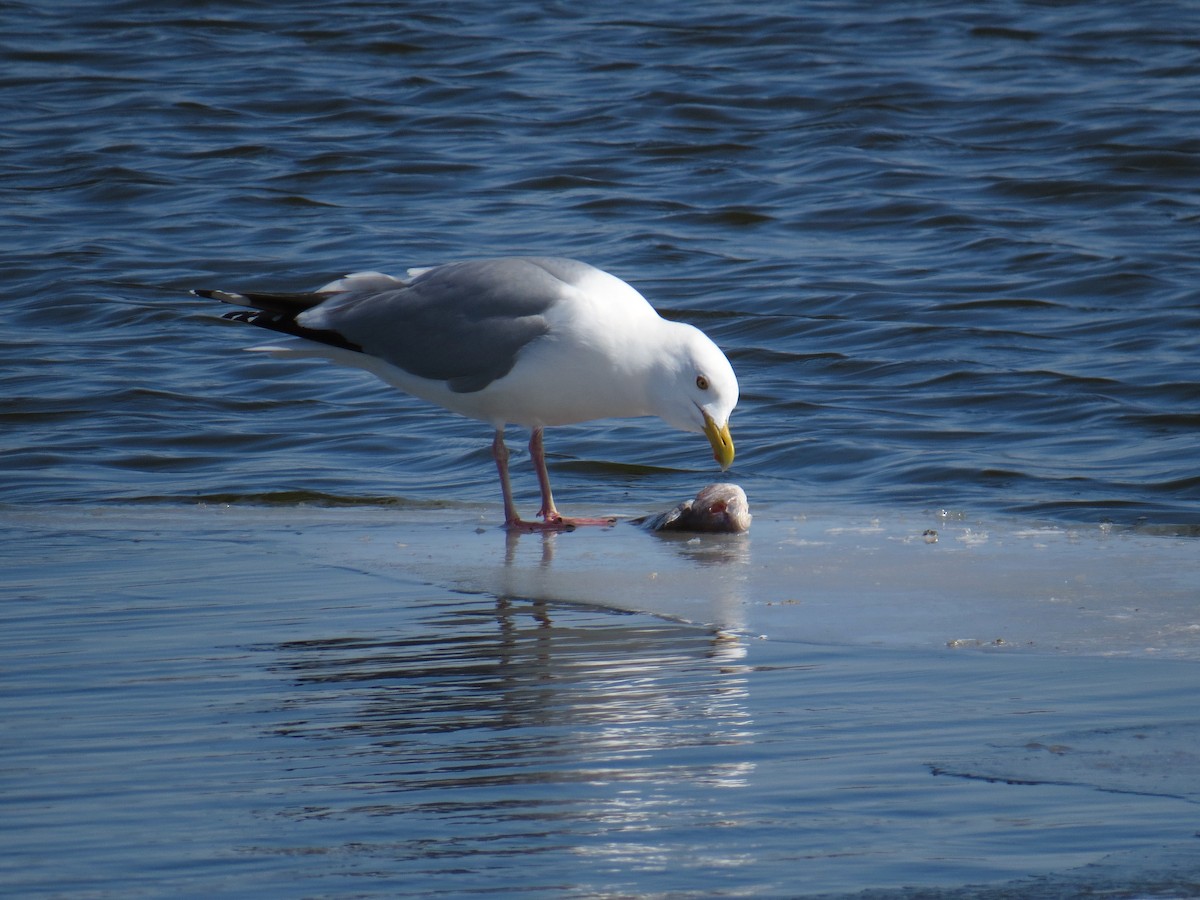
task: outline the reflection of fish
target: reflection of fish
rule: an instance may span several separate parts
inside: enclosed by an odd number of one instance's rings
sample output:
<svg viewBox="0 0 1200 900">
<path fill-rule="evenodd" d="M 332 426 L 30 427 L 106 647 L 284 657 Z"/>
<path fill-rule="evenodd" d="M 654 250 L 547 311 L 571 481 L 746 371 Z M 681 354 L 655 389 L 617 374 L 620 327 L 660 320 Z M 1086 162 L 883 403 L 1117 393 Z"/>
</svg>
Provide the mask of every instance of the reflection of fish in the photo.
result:
<svg viewBox="0 0 1200 900">
<path fill-rule="evenodd" d="M 705 486 L 693 499 L 684 501 L 674 508 L 661 514 L 634 519 L 633 522 L 651 531 L 683 531 L 715 533 L 740 533 L 748 531 L 752 520 L 746 495 L 740 486 L 730 483 L 716 483 Z"/>
</svg>

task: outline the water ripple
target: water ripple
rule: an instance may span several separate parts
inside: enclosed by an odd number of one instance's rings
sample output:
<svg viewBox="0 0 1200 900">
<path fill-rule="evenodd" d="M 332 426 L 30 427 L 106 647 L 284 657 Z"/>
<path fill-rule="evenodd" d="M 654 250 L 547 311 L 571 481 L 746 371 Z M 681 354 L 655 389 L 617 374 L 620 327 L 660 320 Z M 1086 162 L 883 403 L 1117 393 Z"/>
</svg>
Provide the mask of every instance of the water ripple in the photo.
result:
<svg viewBox="0 0 1200 900">
<path fill-rule="evenodd" d="M 484 254 L 544 252 L 581 256 L 625 276 L 672 316 L 700 323 L 727 348 L 743 382 L 737 479 L 802 502 L 970 504 L 998 510 L 1061 509 L 1069 519 L 1143 515 L 1198 522 L 1194 477 L 1200 144 L 1186 126 L 1198 114 L 1192 12 L 1167 1 L 1140 4 L 1136 24 L 1106 8 L 933 6 L 920 17 L 847 8 L 560 9 L 556 15 L 418 4 L 398 19 L 369 4 L 201 9 L 134 3 L 13 9 L 5 26 L 6 158 L 0 177 L 8 265 L 3 413 L 14 426 L 5 495 L 19 501 L 239 494 L 246 478 L 265 492 L 303 490 L 292 473 L 336 494 L 469 501 L 488 488 L 487 461 L 468 449 L 487 435 L 343 374 L 240 355 L 253 337 L 208 321 L 214 312 L 183 293 L 192 286 L 249 283 L 305 288 L 354 268 L 392 269 Z M 642 424 L 566 430 L 552 444 L 564 501 L 622 490 L 652 505 L 703 469 L 703 454 L 688 437 Z M 658 484 L 619 475 L 642 466 L 669 474 Z M 391 462 L 399 434 L 417 452 Z M 1015 472 L 1001 487 L 988 472 Z"/>
</svg>

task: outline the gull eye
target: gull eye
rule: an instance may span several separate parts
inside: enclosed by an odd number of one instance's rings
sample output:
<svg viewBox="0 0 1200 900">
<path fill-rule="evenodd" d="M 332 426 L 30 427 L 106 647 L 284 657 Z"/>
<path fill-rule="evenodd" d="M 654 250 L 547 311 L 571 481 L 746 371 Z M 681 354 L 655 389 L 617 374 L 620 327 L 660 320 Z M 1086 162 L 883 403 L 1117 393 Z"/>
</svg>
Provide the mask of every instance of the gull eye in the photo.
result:
<svg viewBox="0 0 1200 900">
<path fill-rule="evenodd" d="M 695 382 L 698 389 L 703 391 L 707 391 L 709 387 L 708 379 L 703 375 L 698 375 Z"/>
</svg>

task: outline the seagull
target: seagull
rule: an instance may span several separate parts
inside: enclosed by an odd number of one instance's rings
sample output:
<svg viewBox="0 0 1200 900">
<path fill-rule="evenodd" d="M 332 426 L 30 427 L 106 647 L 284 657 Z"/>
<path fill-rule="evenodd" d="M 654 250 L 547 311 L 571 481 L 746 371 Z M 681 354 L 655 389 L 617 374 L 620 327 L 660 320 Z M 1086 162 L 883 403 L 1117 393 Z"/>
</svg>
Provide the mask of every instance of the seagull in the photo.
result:
<svg viewBox="0 0 1200 900">
<path fill-rule="evenodd" d="M 739 397 L 738 381 L 726 356 L 702 331 L 690 325 L 662 318 L 640 293 L 619 278 L 578 260 L 544 257 L 509 257 L 462 261 L 408 271 L 405 279 L 377 272 L 355 272 L 313 291 L 295 293 L 194 290 L 195 295 L 249 308 L 225 314 L 228 318 L 305 340 L 250 347 L 282 357 L 315 356 L 362 368 L 406 393 L 493 426 L 492 450 L 503 494 L 505 528 L 521 532 L 557 532 L 585 525 L 611 525 L 615 519 L 564 518 L 555 506 L 544 455 L 544 428 L 613 417 L 657 416 L 676 429 L 706 435 L 722 471 L 730 467 L 735 455 L 728 422 Z M 540 521 L 520 519 L 513 497 L 504 430 L 509 424 L 531 430 L 529 449 L 541 492 Z"/>
</svg>

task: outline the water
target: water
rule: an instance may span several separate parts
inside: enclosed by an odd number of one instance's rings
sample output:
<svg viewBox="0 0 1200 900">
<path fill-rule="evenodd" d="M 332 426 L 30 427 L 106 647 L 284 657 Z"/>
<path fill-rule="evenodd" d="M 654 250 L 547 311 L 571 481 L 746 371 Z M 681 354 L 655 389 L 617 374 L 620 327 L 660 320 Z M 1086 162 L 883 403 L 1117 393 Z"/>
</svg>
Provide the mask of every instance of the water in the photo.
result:
<svg viewBox="0 0 1200 900">
<path fill-rule="evenodd" d="M 1193 896 L 1196 888 L 1195 660 L 957 652 L 760 639 L 597 606 L 441 591 L 392 569 L 337 564 L 333 537 L 348 527 L 350 552 L 396 534 L 393 513 L 232 509 L 126 510 L 18 516 L 2 539 L 22 564 L 11 567 L 5 613 L 0 881 L 20 896 L 467 896 L 477 893 L 554 897 L 844 894 L 871 888 L 908 899 L 976 884 L 982 897 L 1058 897 L 1082 894 Z"/>
<path fill-rule="evenodd" d="M 9 433 L 7 498 L 18 503 L 309 491 L 350 498 L 473 499 L 495 490 L 478 425 L 447 419 L 356 375 L 256 360 L 235 352 L 256 339 L 184 293 L 190 286 L 311 285 L 350 269 L 402 267 L 473 256 L 533 251 L 582 257 L 627 278 L 664 310 L 702 325 L 731 355 L 745 392 L 733 427 L 740 451 L 736 475 L 747 487 L 811 501 L 983 508 L 1086 521 L 1200 523 L 1195 464 L 1199 243 L 1196 39 L 1200 15 L 1189 3 L 925 5 L 919 15 L 855 5 L 663 6 L 635 15 L 619 4 L 497 10 L 487 4 L 417 5 L 264 6 L 72 3 L 7 8 L 4 34 L 5 415 Z M 551 434 L 562 500 L 621 491 L 656 499 L 708 463 L 693 439 L 641 422 Z"/>
<path fill-rule="evenodd" d="M 929 767 L 1007 745 L 1025 695 L 1046 724 L 1017 730 L 1028 740 L 1185 720 L 1194 660 L 1109 662 L 971 655 L 969 665 L 918 652 L 743 641 L 736 661 L 702 628 L 551 603 L 544 616 L 416 583 L 380 583 L 372 570 L 299 569 L 279 519 L 209 528 L 193 518 L 197 503 L 277 510 L 300 530 L 305 506 L 348 507 L 374 523 L 397 511 L 445 508 L 495 518 L 499 503 L 485 426 L 443 414 L 354 372 L 242 353 L 257 338 L 187 291 L 191 287 L 312 287 L 343 273 L 521 252 L 579 256 L 630 281 L 666 314 L 699 324 L 728 352 L 742 384 L 734 476 L 760 517 L 822 509 L 961 516 L 1162 534 L 1185 569 L 1200 515 L 1196 454 L 1200 401 L 1200 8 L 1187 2 L 923 4 L 918 10 L 867 3 L 453 4 L 9 3 L 0 12 L 0 241 L 6 287 L 0 309 L 0 522 L 4 529 L 5 721 L 21 723 L 5 744 L 0 879 L 18 893 L 345 893 L 490 889 L 588 894 L 718 890 L 775 893 L 935 888 L 1036 877 L 1051 894 L 1080 886 L 1072 867 L 1105 859 L 1101 882 L 1149 891 L 1174 856 L 1136 854 L 1183 840 L 1191 803 L 1051 785 L 1026 790 L 931 775 Z M 704 443 L 646 420 L 555 429 L 547 438 L 557 499 L 567 511 L 662 510 L 713 476 Z M 112 534 L 64 525 L 119 507 Z M 517 493 L 528 503 L 537 490 L 514 440 Z M 879 830 L 858 857 L 839 856 L 851 838 Z M 958 700 L 928 696 L 949 678 L 966 686 Z"/>
</svg>

